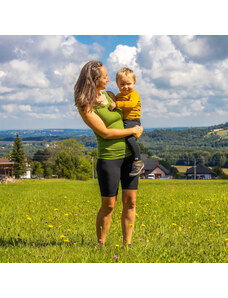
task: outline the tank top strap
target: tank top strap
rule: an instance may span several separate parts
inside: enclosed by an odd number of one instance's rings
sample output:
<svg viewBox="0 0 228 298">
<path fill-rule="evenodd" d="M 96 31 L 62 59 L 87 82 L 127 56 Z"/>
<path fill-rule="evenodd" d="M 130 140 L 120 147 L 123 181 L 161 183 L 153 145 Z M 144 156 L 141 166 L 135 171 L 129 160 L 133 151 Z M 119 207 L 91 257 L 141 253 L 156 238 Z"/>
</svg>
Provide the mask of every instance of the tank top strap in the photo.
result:
<svg viewBox="0 0 228 298">
<path fill-rule="evenodd" d="M 106 91 L 102 91 L 102 92 L 106 97 L 108 99 L 109 103 L 112 103 L 113 101 L 111 97 L 110 97 Z"/>
</svg>

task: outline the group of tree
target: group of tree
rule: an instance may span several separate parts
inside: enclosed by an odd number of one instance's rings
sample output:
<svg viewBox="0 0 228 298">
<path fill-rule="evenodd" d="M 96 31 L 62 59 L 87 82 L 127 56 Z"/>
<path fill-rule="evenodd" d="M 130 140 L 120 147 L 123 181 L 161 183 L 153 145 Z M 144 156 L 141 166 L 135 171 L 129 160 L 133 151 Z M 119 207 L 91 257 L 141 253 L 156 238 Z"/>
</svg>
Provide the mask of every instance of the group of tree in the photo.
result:
<svg viewBox="0 0 228 298">
<path fill-rule="evenodd" d="M 44 150 L 38 150 L 34 155 L 32 159 L 26 157 L 22 142 L 22 141 L 17 133 L 13 146 L 13 150 L 8 156 L 14 163 L 14 172 L 15 178 L 20 178 L 26 172 L 26 168 L 29 164 L 32 170 L 32 176 L 51 178 L 55 175 L 60 178 L 76 179 L 81 180 L 85 180 L 90 179 L 92 175 L 91 154 L 85 154 L 83 145 L 78 142 L 74 139 L 70 139 L 62 141 L 56 142 L 51 143 L 49 148 L 45 148 Z"/>
<path fill-rule="evenodd" d="M 36 176 L 51 177 L 55 175 L 59 178 L 66 178 L 71 179 L 86 180 L 91 178 L 92 172 L 91 159 L 91 155 L 85 154 L 83 145 L 78 142 L 74 139 L 63 140 L 65 141 L 52 142 L 49 147 L 43 150 L 39 150 L 35 153 L 31 162 L 32 170 L 32 175 Z"/>
<path fill-rule="evenodd" d="M 13 146 L 13 150 L 9 155 L 11 159 L 15 163 L 14 168 L 15 177 L 18 178 L 26 172 L 26 163 L 28 162 L 32 169 L 32 176 L 51 178 L 54 175 L 60 178 L 86 180 L 92 177 L 96 177 L 95 165 L 97 158 L 97 149 L 95 148 L 90 151 L 81 143 L 74 139 L 70 139 L 52 142 L 48 148 L 35 152 L 32 159 L 28 159 L 25 154 L 21 139 L 17 133 Z M 198 150 L 187 150 L 183 151 L 171 150 L 166 150 L 162 151 L 148 149 L 143 143 L 139 143 L 142 154 L 146 154 L 149 156 L 155 156 L 159 158 L 161 164 L 166 167 L 175 178 L 179 178 L 179 174 L 176 168 L 171 165 L 184 165 L 193 166 L 195 162 L 197 162 L 212 167 L 218 176 L 225 179 L 228 178 L 227 177 L 220 167 L 228 167 L 228 153 L 224 152 L 218 152 Z M 93 146 L 93 141 L 89 144 Z"/>
</svg>

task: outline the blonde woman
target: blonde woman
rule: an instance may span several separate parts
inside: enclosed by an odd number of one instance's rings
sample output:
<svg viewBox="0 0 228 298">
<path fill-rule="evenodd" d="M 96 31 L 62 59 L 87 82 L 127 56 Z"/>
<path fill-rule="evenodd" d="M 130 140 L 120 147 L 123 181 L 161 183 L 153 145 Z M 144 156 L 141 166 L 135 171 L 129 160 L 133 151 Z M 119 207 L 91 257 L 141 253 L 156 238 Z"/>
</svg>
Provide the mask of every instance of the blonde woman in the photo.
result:
<svg viewBox="0 0 228 298">
<path fill-rule="evenodd" d="M 94 132 L 97 139 L 98 149 L 97 173 L 101 196 L 101 207 L 97 216 L 96 227 L 98 242 L 99 245 L 104 245 L 111 223 L 112 214 L 116 203 L 119 185 L 120 181 L 122 186 L 122 199 L 123 207 L 121 220 L 123 237 L 123 243 L 127 245 L 131 244 L 132 232 L 135 220 L 136 206 L 136 200 L 139 175 L 134 177 L 128 176 L 131 170 L 133 159 L 130 151 L 125 142 L 125 137 L 134 135 L 138 140 L 144 129 L 140 126 L 124 129 L 122 113 L 118 108 L 110 112 L 109 107 L 113 100 L 105 90 L 109 80 L 106 68 L 100 61 L 89 61 L 82 69 L 74 88 L 75 103 L 81 116 L 84 121 Z"/>
</svg>

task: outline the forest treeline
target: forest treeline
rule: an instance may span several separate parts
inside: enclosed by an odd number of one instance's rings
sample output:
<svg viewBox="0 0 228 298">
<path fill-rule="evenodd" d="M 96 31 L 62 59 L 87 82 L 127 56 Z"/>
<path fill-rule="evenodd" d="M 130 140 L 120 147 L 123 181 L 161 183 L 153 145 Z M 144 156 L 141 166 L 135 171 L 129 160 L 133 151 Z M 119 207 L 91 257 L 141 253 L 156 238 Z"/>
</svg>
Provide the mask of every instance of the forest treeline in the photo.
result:
<svg viewBox="0 0 228 298">
<path fill-rule="evenodd" d="M 201 129 L 197 128 L 191 128 L 182 130 L 166 129 L 159 129 L 148 132 L 144 132 L 139 141 L 141 149 L 141 153 L 145 153 L 150 156 L 154 156 L 162 159 L 174 165 L 186 165 L 193 166 L 195 161 L 202 164 L 214 167 L 215 166 L 219 166 L 228 168 L 228 122 L 226 123 Z M 89 136 L 81 136 L 76 139 L 85 146 L 86 150 L 93 150 L 97 146 L 95 137 Z M 219 132 L 223 131 L 223 135 L 218 133 Z"/>
<path fill-rule="evenodd" d="M 193 166 L 195 162 L 201 163 L 208 166 L 213 167 L 217 166 L 221 167 L 228 168 L 228 121 L 226 123 L 205 128 L 173 129 L 158 129 L 151 131 L 145 131 L 139 141 L 141 153 L 145 153 L 151 156 L 159 158 L 166 161 L 171 165 L 182 165 Z M 49 152 L 54 152 L 53 144 L 64 144 L 63 136 L 59 136 L 54 142 L 50 142 L 51 138 L 47 141 L 46 137 L 36 140 L 41 142 L 25 144 L 24 145 L 25 152 L 27 157 L 34 161 L 39 161 L 39 154 L 41 156 L 44 151 L 46 156 Z M 81 144 L 81 154 L 91 155 L 91 152 L 96 152 L 97 144 L 96 139 L 94 135 L 82 135 L 80 136 L 74 136 L 70 137 Z M 56 163 L 49 163 L 42 160 L 43 164 L 42 167 L 44 171 L 48 173 L 52 168 L 52 173 L 54 173 L 58 167 Z M 11 149 L 10 145 L 9 145 L 3 149 L 0 155 L 5 156 L 9 153 Z M 58 160 L 60 163 L 60 157 L 64 159 L 63 153 L 61 153 Z M 68 141 L 69 143 L 69 138 L 65 137 Z M 77 161 L 71 161 L 75 164 Z M 22 137 L 23 142 L 26 140 Z M 47 150 L 48 146 L 52 147 Z M 65 150 L 62 147 L 62 152 Z"/>
</svg>

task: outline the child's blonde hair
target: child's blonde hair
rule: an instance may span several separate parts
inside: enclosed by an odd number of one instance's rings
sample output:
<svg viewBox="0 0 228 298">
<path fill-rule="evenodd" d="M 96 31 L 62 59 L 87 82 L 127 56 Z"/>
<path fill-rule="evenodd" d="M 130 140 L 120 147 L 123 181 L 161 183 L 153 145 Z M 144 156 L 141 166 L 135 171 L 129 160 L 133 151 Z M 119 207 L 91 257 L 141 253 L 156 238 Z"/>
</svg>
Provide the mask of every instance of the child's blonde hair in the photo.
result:
<svg viewBox="0 0 228 298">
<path fill-rule="evenodd" d="M 134 72 L 130 69 L 125 67 L 123 68 L 122 68 L 117 72 L 116 77 L 116 83 L 118 79 L 118 78 L 124 75 L 127 76 L 132 76 L 132 77 L 135 83 L 136 81 L 135 75 Z"/>
</svg>

